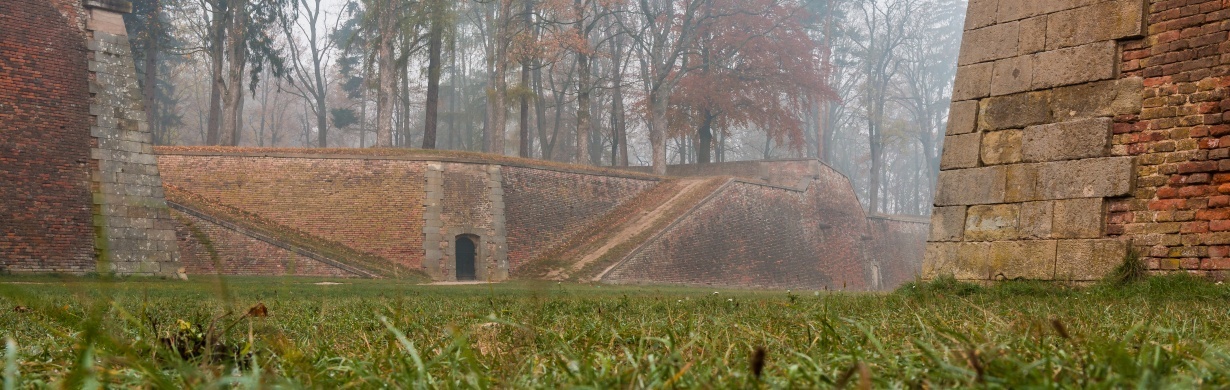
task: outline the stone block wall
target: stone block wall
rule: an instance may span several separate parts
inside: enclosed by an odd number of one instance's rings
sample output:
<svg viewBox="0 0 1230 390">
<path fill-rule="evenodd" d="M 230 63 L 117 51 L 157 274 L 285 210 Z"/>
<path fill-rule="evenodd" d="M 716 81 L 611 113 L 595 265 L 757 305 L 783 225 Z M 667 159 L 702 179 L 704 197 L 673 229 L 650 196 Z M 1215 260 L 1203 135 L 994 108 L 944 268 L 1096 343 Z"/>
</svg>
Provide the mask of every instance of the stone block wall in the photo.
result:
<svg viewBox="0 0 1230 390">
<path fill-rule="evenodd" d="M 1118 199 L 1134 194 L 1137 169 L 1135 158 L 1112 142 L 1116 119 L 1140 114 L 1144 79 L 1122 70 L 1123 51 L 1147 33 L 1145 19 L 1150 2 L 1143 0 L 1045 0 L 1041 1 L 971 0 L 950 115 L 923 275 L 928 277 L 952 275 L 960 279 L 1053 279 L 1086 281 L 1097 279 L 1122 262 L 1127 250 L 1127 241 L 1113 236 L 1107 228 L 1107 209 Z"/>
<path fill-rule="evenodd" d="M 1108 234 L 1130 241 L 1136 245 L 1150 268 L 1159 272 L 1177 271 L 1220 274 L 1230 271 L 1230 100 L 1230 1 L 1221 0 L 1151 1 L 1147 16 L 1148 26 L 1145 38 L 1125 43 L 1121 67 L 1124 77 L 1143 78 L 1142 109 L 1139 114 L 1117 116 L 1114 125 L 1113 147 L 1116 152 L 1137 157 L 1138 165 L 1134 173 L 1136 187 L 1130 196 L 1108 202 Z"/>
<path fill-rule="evenodd" d="M 80 2 L 53 3 L 46 0 L 0 0 L 0 156 L 0 271 L 85 273 L 95 271 L 89 166 L 91 139 L 88 129 L 91 125 L 87 59 L 84 39 L 74 20 L 61 15 L 60 8 L 74 18 Z"/>
</svg>

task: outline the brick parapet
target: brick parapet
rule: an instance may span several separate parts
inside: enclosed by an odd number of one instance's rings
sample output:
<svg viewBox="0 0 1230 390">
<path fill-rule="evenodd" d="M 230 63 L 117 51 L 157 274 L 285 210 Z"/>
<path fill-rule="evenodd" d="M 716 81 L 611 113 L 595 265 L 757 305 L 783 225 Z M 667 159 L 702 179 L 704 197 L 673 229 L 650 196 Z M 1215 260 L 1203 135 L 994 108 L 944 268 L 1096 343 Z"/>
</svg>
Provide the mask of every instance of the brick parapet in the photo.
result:
<svg viewBox="0 0 1230 390">
<path fill-rule="evenodd" d="M 1220 0 L 1152 1 L 1148 15 L 1148 36 L 1125 44 L 1121 68 L 1125 75 L 1143 78 L 1142 111 L 1135 115 L 1122 115 L 1115 118 L 1114 143 L 1117 152 L 1136 157 L 1140 163 L 1135 172 L 1137 189 L 1129 196 L 1108 203 L 1108 234 L 1132 241 L 1140 250 L 1149 268 L 1158 272 L 1183 271 L 1205 273 L 1218 273 L 1230 270 L 1230 183 L 1230 121 L 1230 3 Z"/>
</svg>

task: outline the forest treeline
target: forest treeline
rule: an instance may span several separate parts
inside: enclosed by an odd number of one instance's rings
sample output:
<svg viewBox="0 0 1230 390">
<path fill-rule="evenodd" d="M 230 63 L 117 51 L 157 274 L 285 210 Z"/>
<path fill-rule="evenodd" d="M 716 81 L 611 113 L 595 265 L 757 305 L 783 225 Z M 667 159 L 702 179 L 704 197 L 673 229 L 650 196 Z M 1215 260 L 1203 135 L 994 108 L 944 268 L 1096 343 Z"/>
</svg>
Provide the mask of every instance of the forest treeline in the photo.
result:
<svg viewBox="0 0 1230 390">
<path fill-rule="evenodd" d="M 962 0 L 137 0 L 127 20 L 150 126 L 157 144 L 298 147 L 385 147 L 466 150 L 605 166 L 648 165 L 661 174 L 669 164 L 788 158 L 819 158 L 849 176 L 870 213 L 928 214 L 937 173 L 966 3 Z"/>
</svg>

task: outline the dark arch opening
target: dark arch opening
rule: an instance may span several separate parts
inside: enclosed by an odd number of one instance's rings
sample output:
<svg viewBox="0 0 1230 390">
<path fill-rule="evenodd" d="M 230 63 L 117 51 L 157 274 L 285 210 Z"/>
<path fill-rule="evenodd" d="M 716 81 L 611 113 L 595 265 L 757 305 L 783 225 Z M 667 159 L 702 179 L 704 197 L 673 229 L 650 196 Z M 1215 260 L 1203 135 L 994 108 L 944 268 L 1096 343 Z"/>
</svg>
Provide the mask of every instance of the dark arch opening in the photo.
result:
<svg viewBox="0 0 1230 390">
<path fill-rule="evenodd" d="M 477 280 L 476 267 L 476 257 L 477 255 L 476 240 L 469 236 L 456 236 L 455 248 L 456 272 L 456 279 L 459 281 L 472 281 Z"/>
</svg>

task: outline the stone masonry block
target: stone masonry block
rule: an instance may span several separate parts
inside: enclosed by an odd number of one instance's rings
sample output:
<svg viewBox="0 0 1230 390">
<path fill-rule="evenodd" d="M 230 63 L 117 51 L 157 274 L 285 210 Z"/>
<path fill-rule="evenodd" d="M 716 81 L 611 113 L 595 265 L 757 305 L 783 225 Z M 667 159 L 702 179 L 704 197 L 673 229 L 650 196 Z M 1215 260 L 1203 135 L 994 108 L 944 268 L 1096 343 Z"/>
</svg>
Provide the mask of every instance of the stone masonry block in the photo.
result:
<svg viewBox="0 0 1230 390">
<path fill-rule="evenodd" d="M 991 96 L 998 96 L 1016 93 L 1025 92 L 1031 89 L 1031 84 L 1034 77 L 1034 66 L 1033 57 L 1028 55 L 1008 58 L 1000 60 L 994 62 L 994 65 L 990 92 Z"/>
<path fill-rule="evenodd" d="M 1103 238 L 1105 209 L 1103 198 L 1083 198 L 1079 199 L 1056 200 L 1054 204 L 1053 234 L 1054 238 Z"/>
<path fill-rule="evenodd" d="M 1042 89 L 1112 79 L 1116 76 L 1118 52 L 1117 43 L 1113 41 L 1103 41 L 1080 46 L 1042 52 L 1033 56 L 1035 62 L 1032 89 Z"/>
<path fill-rule="evenodd" d="M 1110 118 L 1095 118 L 1027 127 L 1024 132 L 1022 156 L 1025 162 L 1042 162 L 1104 157 L 1109 154 L 1113 122 Z"/>
<path fill-rule="evenodd" d="M 1044 201 L 1042 202 L 1028 202 L 1021 204 L 1019 227 L 1020 238 L 1030 240 L 1051 238 L 1052 228 L 1054 216 L 1054 202 L 1050 201 Z"/>
<path fill-rule="evenodd" d="M 1010 95 L 985 99 L 980 102 L 980 108 L 978 117 L 979 129 L 983 131 L 988 131 L 1006 129 L 1017 129 L 1051 122 L 1050 93 L 1045 92 L 1033 92 Z"/>
<path fill-rule="evenodd" d="M 1057 242 L 1053 240 L 1033 240 L 1029 241 L 999 241 L 991 244 L 990 253 L 983 268 L 988 277 L 995 280 L 1006 279 L 1017 279 L 1050 280 L 1054 275 L 1057 250 Z"/>
<path fill-rule="evenodd" d="M 1145 31 L 1145 2 L 1141 0 L 1117 0 L 1097 3 L 1089 6 L 1058 12 L 1049 16 L 1046 38 L 1046 48 L 1050 50 L 1118 39 L 1143 35 Z"/>
<path fill-rule="evenodd" d="M 1093 4 L 1103 0 L 1020 0 L 1016 1 L 1001 1 L 997 10 L 997 21 L 1003 22 L 1027 18 L 1032 16 L 1043 15 Z"/>
<path fill-rule="evenodd" d="M 982 63 L 970 65 L 959 66 L 957 70 L 955 79 L 952 100 L 957 101 L 972 100 L 986 97 L 990 95 L 992 77 L 994 67 L 994 63 Z"/>
<path fill-rule="evenodd" d="M 990 26 L 996 22 L 996 12 L 1000 5 L 1001 0 L 970 0 L 968 6 L 964 28 L 964 30 L 972 30 Z M 1012 0 L 1008 0 L 1005 2 L 1013 2 Z"/>
<path fill-rule="evenodd" d="M 956 135 L 965 134 L 973 132 L 977 129 L 977 121 L 978 101 L 959 101 L 951 104 L 947 128 L 946 135 Z"/>
<path fill-rule="evenodd" d="M 1045 50 L 1046 29 L 1048 20 L 1046 16 L 1039 16 L 1020 21 L 1020 34 L 1018 52 L 1019 55 L 1026 55 L 1036 53 Z M 1036 3 L 1028 1 L 1018 1 L 1012 3 Z"/>
<path fill-rule="evenodd" d="M 1021 202 L 1037 200 L 1040 198 L 1038 194 L 1038 184 L 1039 164 L 1013 164 L 1006 167 L 1006 177 L 1005 202 Z"/>
<path fill-rule="evenodd" d="M 1003 204 L 999 205 L 981 205 L 969 207 L 967 214 L 963 240 L 968 241 L 990 241 L 1013 240 L 1019 236 L 1018 230 L 1019 214 L 1020 208 L 1019 204 Z"/>
<path fill-rule="evenodd" d="M 935 202 L 937 206 L 973 205 L 1002 203 L 1004 199 L 1005 181 L 1005 173 L 1006 169 L 1002 166 L 942 171 L 941 170 L 937 184 L 937 193 Z"/>
<path fill-rule="evenodd" d="M 1019 130 L 1005 130 L 984 133 L 982 138 L 981 157 L 983 164 L 988 165 L 995 165 L 1016 163 L 1021 161 L 1022 139 L 1022 132 Z"/>
<path fill-rule="evenodd" d="M 1038 200 L 1049 200 L 1079 198 L 1106 197 L 1115 197 L 1129 195 L 1133 187 L 1134 174 L 1134 161 L 1132 157 L 1113 157 L 1105 158 L 1043 163 L 1038 166 Z"/>
<path fill-rule="evenodd" d="M 924 277 L 932 279 L 942 276 L 952 276 L 958 279 L 965 280 L 981 279 L 987 277 L 980 266 L 990 254 L 991 243 L 983 242 L 970 243 L 965 242 L 928 243 L 925 253 L 923 271 Z"/>
<path fill-rule="evenodd" d="M 966 222 L 966 206 L 953 206 L 951 207 L 938 207 L 934 208 L 931 219 L 930 241 L 961 241 L 963 237 L 963 233 Z"/>
<path fill-rule="evenodd" d="M 1009 22 L 966 31 L 962 41 L 958 63 L 961 66 L 996 60 L 1014 56 L 1018 53 L 1019 22 Z"/>
<path fill-rule="evenodd" d="M 978 160 L 981 134 L 977 133 L 972 133 L 945 137 L 945 141 L 943 151 L 941 158 L 941 169 L 945 170 L 963 168 L 972 168 L 978 166 Z"/>
<path fill-rule="evenodd" d="M 1124 79 L 1105 81 L 1066 87 L 1057 88 L 1051 91 L 1050 105 L 1056 121 L 1064 121 L 1076 119 L 1098 117 L 1112 117 L 1117 115 L 1138 114 L 1142 111 L 1143 79 L 1139 77 L 1129 77 Z"/>
<path fill-rule="evenodd" d="M 1114 239 L 1093 239 L 1091 240 L 1063 240 L 1058 243 L 1056 266 L 1056 279 L 1061 280 L 1088 281 L 1095 281 L 1101 279 L 1122 263 L 1127 253 L 1127 243 Z"/>
</svg>

